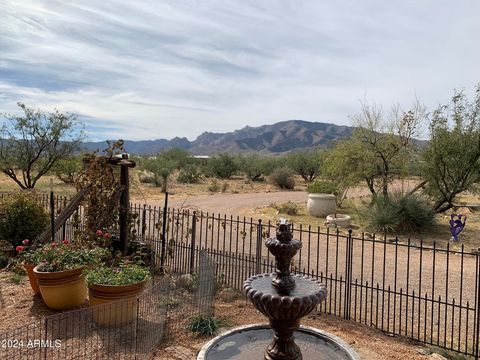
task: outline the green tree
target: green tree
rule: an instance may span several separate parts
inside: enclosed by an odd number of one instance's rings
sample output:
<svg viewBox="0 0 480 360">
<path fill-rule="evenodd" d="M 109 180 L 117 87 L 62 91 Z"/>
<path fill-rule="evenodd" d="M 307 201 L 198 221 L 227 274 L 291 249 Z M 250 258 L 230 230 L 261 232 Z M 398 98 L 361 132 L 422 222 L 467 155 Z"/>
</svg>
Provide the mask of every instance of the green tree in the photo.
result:
<svg viewBox="0 0 480 360">
<path fill-rule="evenodd" d="M 412 139 L 420 123 L 425 118 L 425 109 L 417 100 L 409 111 L 402 111 L 399 105 L 394 105 L 389 113 L 385 114 L 381 107 L 364 101 L 361 112 L 353 117 L 354 123 L 357 127 L 352 137 L 352 145 L 356 146 L 358 151 L 363 153 L 360 158 L 368 163 L 358 164 L 365 172 L 365 179 L 374 199 L 380 190 L 383 196 L 388 196 L 388 186 L 395 176 L 405 175 L 405 160 L 412 149 Z M 381 189 L 376 189 L 374 184 L 378 181 Z"/>
<path fill-rule="evenodd" d="M 80 156 L 72 156 L 67 158 L 59 160 L 53 167 L 53 171 L 59 180 L 67 184 L 74 184 L 77 177 L 79 173 L 83 168 L 83 164 L 82 160 Z"/>
<path fill-rule="evenodd" d="M 4 120 L 0 132 L 0 170 L 9 177 L 22 189 L 29 189 L 34 188 L 39 179 L 50 171 L 59 160 L 67 158 L 76 152 L 80 147 L 81 140 L 85 137 L 74 114 L 64 114 L 56 110 L 52 112 L 46 112 L 39 109 L 30 108 L 21 102 L 17 104 L 23 112 L 23 115 L 3 114 Z"/>
<path fill-rule="evenodd" d="M 422 174 L 427 193 L 434 201 L 434 209 L 438 214 L 453 207 L 453 203 L 457 195 L 466 190 L 472 190 L 480 181 L 480 82 L 476 87 L 475 98 L 471 103 L 463 91 L 455 91 L 450 104 L 438 107 L 430 116 L 430 128 L 431 138 L 422 156 Z"/>
<path fill-rule="evenodd" d="M 170 176 L 176 168 L 176 164 L 174 160 L 164 158 L 161 153 L 155 157 L 146 160 L 143 165 L 144 169 L 150 172 L 154 175 L 154 180 L 155 186 L 160 186 L 162 187 L 161 191 L 165 193 L 167 190 L 168 180 Z"/>
<path fill-rule="evenodd" d="M 305 150 L 306 151 L 299 151 L 288 155 L 286 160 L 288 165 L 294 172 L 300 176 L 307 182 L 311 182 L 320 174 L 322 165 L 324 159 L 325 151 L 321 150 L 313 150 L 309 151 Z"/>
<path fill-rule="evenodd" d="M 264 177 L 270 175 L 276 166 L 276 159 L 271 156 L 263 156 L 253 153 L 251 154 L 243 155 L 239 155 L 236 159 L 237 164 L 237 168 L 244 173 L 247 178 L 252 181 L 262 181 Z"/>
<path fill-rule="evenodd" d="M 350 188 L 364 181 L 372 194 L 376 194 L 376 189 L 375 180 L 377 176 L 377 168 L 375 165 L 375 160 L 371 153 L 365 151 L 362 143 L 357 139 L 351 138 L 337 143 L 327 154 L 324 161 L 322 173 L 324 178 L 334 182 L 338 185 L 339 193 L 337 197 L 337 203 L 341 204 L 347 193 Z"/>
<path fill-rule="evenodd" d="M 234 157 L 226 153 L 222 153 L 213 157 L 208 161 L 207 166 L 207 173 L 212 176 L 223 179 L 228 179 L 238 170 L 236 162 Z"/>
</svg>

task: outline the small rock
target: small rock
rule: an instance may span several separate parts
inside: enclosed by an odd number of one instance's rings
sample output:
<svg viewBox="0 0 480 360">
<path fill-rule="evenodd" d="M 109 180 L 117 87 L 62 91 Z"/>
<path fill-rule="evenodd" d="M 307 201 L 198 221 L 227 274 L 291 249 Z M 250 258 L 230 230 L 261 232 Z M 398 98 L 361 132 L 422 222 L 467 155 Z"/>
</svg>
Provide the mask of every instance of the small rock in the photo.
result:
<svg viewBox="0 0 480 360">
<path fill-rule="evenodd" d="M 416 349 L 416 352 L 422 355 L 428 355 L 432 354 L 431 350 L 428 348 L 418 348 L 420 349 Z"/>
<path fill-rule="evenodd" d="M 448 360 L 448 359 L 441 355 L 436 353 L 432 354 L 428 357 L 428 359 L 435 360 Z"/>
</svg>

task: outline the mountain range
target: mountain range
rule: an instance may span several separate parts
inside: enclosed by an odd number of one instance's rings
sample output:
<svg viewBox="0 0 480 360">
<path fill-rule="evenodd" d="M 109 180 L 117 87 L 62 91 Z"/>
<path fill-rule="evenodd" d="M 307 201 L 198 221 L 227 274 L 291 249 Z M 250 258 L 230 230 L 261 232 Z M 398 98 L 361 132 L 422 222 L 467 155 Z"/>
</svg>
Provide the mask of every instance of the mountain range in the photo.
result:
<svg viewBox="0 0 480 360">
<path fill-rule="evenodd" d="M 172 148 L 179 148 L 184 149 L 195 155 L 212 155 L 223 152 L 234 153 L 245 153 L 258 152 L 266 154 L 279 154 L 297 150 L 319 147 L 329 147 L 333 142 L 350 137 L 354 129 L 353 127 L 317 122 L 310 122 L 302 120 L 288 120 L 269 125 L 254 127 L 247 126 L 241 129 L 225 133 L 204 132 L 194 140 L 190 141 L 184 137 L 176 137 L 170 140 L 164 139 L 134 141 L 126 140 L 124 146 L 129 153 L 136 155 L 148 155 Z M 105 142 L 85 142 L 84 147 L 86 151 L 101 150 L 106 147 Z"/>
</svg>

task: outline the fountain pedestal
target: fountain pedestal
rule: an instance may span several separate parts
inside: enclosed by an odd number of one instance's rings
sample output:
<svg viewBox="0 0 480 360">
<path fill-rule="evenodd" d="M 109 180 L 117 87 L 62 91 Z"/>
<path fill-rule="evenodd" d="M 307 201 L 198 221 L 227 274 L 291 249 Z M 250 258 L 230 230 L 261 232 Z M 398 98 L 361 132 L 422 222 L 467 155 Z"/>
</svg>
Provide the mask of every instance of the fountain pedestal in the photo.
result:
<svg viewBox="0 0 480 360">
<path fill-rule="evenodd" d="M 293 239 L 289 224 L 282 220 L 277 229 L 276 237 L 267 239 L 266 246 L 275 258 L 277 268 L 275 273 L 257 274 L 246 280 L 244 284 L 244 292 L 258 310 L 269 319 L 270 326 L 273 331 L 273 339 L 264 351 L 263 360 L 303 360 L 302 351 L 295 341 L 294 333 L 299 331 L 301 318 L 313 311 L 319 303 L 327 297 L 326 287 L 314 279 L 304 276 L 296 275 L 292 276 L 290 272 L 291 261 L 302 245 L 300 241 Z M 245 348 L 245 342 L 249 339 L 258 344 L 261 336 L 263 345 L 268 328 L 263 326 L 249 326 L 232 330 L 208 343 L 198 355 L 197 360 L 232 359 L 243 359 L 254 360 L 259 359 L 258 346 L 251 345 Z M 307 359 L 347 359 L 354 360 L 359 359 L 353 351 L 345 344 L 333 337 L 311 328 L 307 331 L 303 329 L 302 343 L 308 354 Z M 324 357 L 328 348 L 344 350 L 336 356 L 330 356 Z"/>
</svg>

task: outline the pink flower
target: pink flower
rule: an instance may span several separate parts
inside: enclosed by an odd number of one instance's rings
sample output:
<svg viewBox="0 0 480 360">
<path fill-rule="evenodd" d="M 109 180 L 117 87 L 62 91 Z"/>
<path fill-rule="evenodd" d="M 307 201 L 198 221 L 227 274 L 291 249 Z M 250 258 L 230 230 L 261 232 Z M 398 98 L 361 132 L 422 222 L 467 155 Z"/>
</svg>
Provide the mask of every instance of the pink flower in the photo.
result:
<svg viewBox="0 0 480 360">
<path fill-rule="evenodd" d="M 111 234 L 107 232 L 105 232 L 104 236 L 106 240 L 107 238 L 107 240 L 111 238 Z"/>
<path fill-rule="evenodd" d="M 68 240 L 64 240 L 63 239 L 62 244 L 67 245 L 69 244 L 69 241 Z"/>
<path fill-rule="evenodd" d="M 23 245 L 28 246 L 29 244 L 29 240 L 28 239 L 24 239 L 22 242 Z"/>
<path fill-rule="evenodd" d="M 53 248 L 55 248 L 57 245 L 57 243 L 52 243 L 51 246 Z"/>
<path fill-rule="evenodd" d="M 22 252 L 24 249 L 24 247 L 20 245 L 19 244 L 16 248 L 17 253 L 18 252 Z"/>
<path fill-rule="evenodd" d="M 96 231 L 96 236 L 99 237 L 103 235 L 102 229 L 101 231 L 100 229 Z"/>
</svg>

